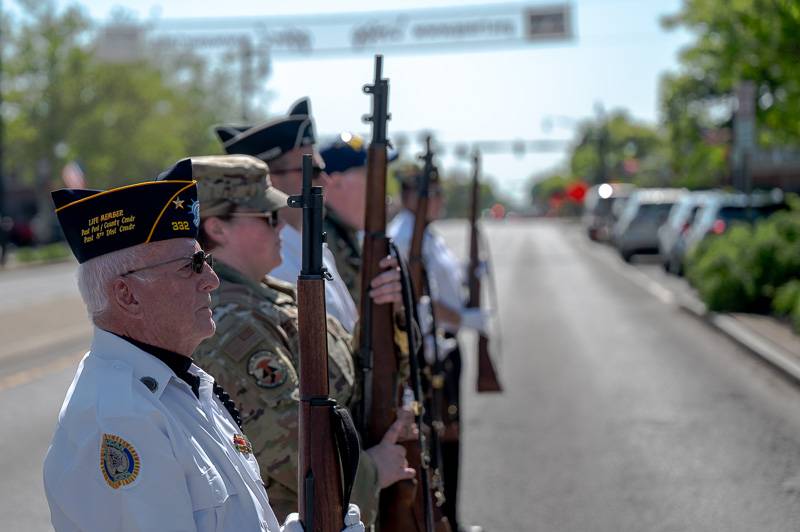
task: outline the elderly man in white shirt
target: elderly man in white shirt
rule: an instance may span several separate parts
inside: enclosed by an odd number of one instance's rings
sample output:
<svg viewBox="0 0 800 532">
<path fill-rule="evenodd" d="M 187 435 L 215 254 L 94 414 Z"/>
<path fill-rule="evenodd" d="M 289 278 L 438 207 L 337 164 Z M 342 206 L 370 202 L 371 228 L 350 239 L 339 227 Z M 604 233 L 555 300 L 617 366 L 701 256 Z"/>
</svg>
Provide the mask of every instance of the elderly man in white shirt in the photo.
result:
<svg viewBox="0 0 800 532">
<path fill-rule="evenodd" d="M 235 531 L 296 532 L 304 530 L 295 513 L 281 527 L 271 509 L 251 445 L 239 426 L 238 413 L 227 395 L 208 374 L 191 362 L 191 353 L 202 340 L 214 334 L 209 295 L 220 283 L 209 265 L 211 261 L 195 240 L 200 217 L 195 183 L 182 178 L 191 168 L 173 168 L 175 178 L 101 191 L 66 189 L 53 192 L 58 218 L 79 264 L 78 285 L 95 328 L 91 349 L 82 360 L 62 406 L 54 436 L 44 463 L 44 484 L 55 532 Z M 351 507 L 345 519 L 346 532 L 364 531 L 356 507 Z"/>
</svg>

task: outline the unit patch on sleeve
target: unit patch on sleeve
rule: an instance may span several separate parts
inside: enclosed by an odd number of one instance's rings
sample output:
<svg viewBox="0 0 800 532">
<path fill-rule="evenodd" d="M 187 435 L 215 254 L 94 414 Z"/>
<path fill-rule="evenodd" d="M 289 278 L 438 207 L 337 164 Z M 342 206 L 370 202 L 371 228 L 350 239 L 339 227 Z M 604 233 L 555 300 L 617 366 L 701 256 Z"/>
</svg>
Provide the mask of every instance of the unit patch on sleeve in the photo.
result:
<svg viewBox="0 0 800 532">
<path fill-rule="evenodd" d="M 132 445 L 121 437 L 110 434 L 103 434 L 100 452 L 100 467 L 106 482 L 111 488 L 116 489 L 134 482 L 140 471 L 140 460 L 138 454 Z"/>
<path fill-rule="evenodd" d="M 289 371 L 279 354 L 267 351 L 258 351 L 251 356 L 248 362 L 248 374 L 254 377 L 257 385 L 264 388 L 275 388 L 283 384 L 287 379 Z"/>
</svg>

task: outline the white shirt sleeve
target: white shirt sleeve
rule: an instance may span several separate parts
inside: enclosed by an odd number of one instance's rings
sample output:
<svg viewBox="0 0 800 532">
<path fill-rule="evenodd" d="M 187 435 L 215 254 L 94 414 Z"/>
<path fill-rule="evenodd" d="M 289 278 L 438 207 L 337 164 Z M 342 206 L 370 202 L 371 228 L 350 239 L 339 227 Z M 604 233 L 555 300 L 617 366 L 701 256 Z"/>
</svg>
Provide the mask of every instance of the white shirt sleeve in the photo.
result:
<svg viewBox="0 0 800 532">
<path fill-rule="evenodd" d="M 167 532 L 202 532 L 216 529 L 215 504 L 220 505 L 207 476 L 196 470 L 197 479 L 191 479 L 176 459 L 169 438 L 152 423 L 134 417 L 123 417 L 105 421 L 92 434 L 80 435 L 80 442 L 68 437 L 68 431 L 60 427 L 45 461 L 45 488 L 56 532 L 143 532 L 157 530 Z"/>
</svg>

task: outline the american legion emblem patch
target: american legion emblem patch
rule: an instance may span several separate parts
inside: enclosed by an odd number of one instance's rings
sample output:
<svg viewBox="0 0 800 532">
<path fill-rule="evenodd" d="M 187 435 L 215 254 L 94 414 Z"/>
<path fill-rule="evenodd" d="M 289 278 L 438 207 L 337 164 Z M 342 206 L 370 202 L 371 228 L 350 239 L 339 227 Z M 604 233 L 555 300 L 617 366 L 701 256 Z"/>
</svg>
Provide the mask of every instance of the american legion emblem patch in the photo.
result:
<svg viewBox="0 0 800 532">
<path fill-rule="evenodd" d="M 134 482 L 140 471 L 140 458 L 132 445 L 121 437 L 110 434 L 103 434 L 100 455 L 100 467 L 106 482 L 111 488 L 116 489 Z"/>
</svg>

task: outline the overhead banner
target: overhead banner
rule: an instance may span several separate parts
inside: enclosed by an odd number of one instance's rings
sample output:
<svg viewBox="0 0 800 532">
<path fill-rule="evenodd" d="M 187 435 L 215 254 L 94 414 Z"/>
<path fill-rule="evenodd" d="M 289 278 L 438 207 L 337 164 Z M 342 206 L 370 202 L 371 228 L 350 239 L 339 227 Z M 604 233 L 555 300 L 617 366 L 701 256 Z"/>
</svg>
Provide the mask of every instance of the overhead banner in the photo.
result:
<svg viewBox="0 0 800 532">
<path fill-rule="evenodd" d="M 414 50 L 469 49 L 508 45 L 523 45 L 542 41 L 569 40 L 573 38 L 571 7 L 566 4 L 546 6 L 512 4 L 401 11 L 389 11 L 285 17 L 260 17 L 205 19 L 160 19 L 147 26 L 148 39 L 162 46 L 177 47 L 204 47 L 239 46 L 246 42 L 254 49 L 267 49 L 272 57 L 289 56 Z"/>
</svg>

